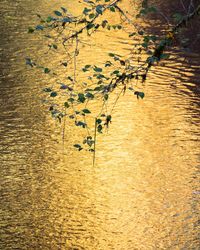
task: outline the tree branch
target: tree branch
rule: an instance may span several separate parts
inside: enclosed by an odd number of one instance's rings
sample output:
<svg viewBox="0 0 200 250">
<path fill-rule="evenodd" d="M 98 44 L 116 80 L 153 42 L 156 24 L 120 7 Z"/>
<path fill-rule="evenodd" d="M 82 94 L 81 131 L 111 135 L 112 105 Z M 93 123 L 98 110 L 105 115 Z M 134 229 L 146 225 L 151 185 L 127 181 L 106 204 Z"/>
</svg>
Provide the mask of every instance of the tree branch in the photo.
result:
<svg viewBox="0 0 200 250">
<path fill-rule="evenodd" d="M 73 33 L 73 34 L 68 37 L 64 39 L 63 43 L 64 45 L 66 41 L 67 43 L 67 41 L 76 37 L 80 34 L 86 29 L 87 29 L 88 25 L 93 24 L 96 19 L 101 15 L 103 14 L 103 12 L 104 12 L 111 7 L 114 6 L 116 7 L 116 4 L 120 2 L 122 0 L 116 0 L 112 2 L 112 3 L 105 6 L 101 5 L 103 6 L 102 10 L 102 13 L 96 13 L 95 17 L 90 21 L 87 21 L 87 24 L 83 27 L 77 31 Z"/>
</svg>

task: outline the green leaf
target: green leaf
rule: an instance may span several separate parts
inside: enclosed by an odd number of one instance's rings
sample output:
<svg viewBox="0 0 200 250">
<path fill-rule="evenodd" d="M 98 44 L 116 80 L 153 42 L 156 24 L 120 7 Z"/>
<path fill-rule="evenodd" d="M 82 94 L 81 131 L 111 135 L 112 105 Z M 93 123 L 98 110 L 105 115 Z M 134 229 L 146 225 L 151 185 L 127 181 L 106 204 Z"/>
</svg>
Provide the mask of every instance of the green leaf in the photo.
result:
<svg viewBox="0 0 200 250">
<path fill-rule="evenodd" d="M 56 10 L 55 12 L 54 10 L 55 15 L 60 16 L 62 16 L 62 13 L 61 12 Z"/>
<path fill-rule="evenodd" d="M 82 103 L 84 103 L 86 99 L 84 95 L 85 94 L 79 93 L 78 96 L 78 101 Z"/>
<path fill-rule="evenodd" d="M 108 96 L 107 92 L 105 95 L 104 93 L 104 100 L 106 100 L 107 101 L 109 96 Z"/>
<path fill-rule="evenodd" d="M 55 44 L 54 44 L 51 46 L 55 49 L 57 49 L 59 47 Z"/>
<path fill-rule="evenodd" d="M 102 122 L 102 120 L 101 119 L 97 119 L 96 122 L 97 124 L 101 124 Z"/>
<path fill-rule="evenodd" d="M 157 37 L 155 36 L 150 36 L 149 39 L 155 42 L 157 39 Z"/>
<path fill-rule="evenodd" d="M 50 70 L 49 68 L 44 68 L 44 73 L 47 74 L 51 71 Z"/>
<path fill-rule="evenodd" d="M 90 23 L 86 26 L 87 30 L 88 30 L 94 27 L 95 25 L 92 23 Z"/>
<path fill-rule="evenodd" d="M 87 137 L 88 138 L 84 139 L 83 144 L 87 144 L 90 148 L 94 143 L 94 139 L 93 141 L 91 136 L 87 136 Z"/>
<path fill-rule="evenodd" d="M 148 36 L 144 36 L 144 40 L 143 38 L 144 42 L 149 42 L 150 41 L 150 37 Z"/>
<path fill-rule="evenodd" d="M 89 16 L 90 19 L 94 18 L 95 16 L 92 12 Z"/>
<path fill-rule="evenodd" d="M 110 9 L 110 11 L 115 12 L 115 7 L 111 6 Z"/>
<path fill-rule="evenodd" d="M 148 13 L 148 9 L 143 9 L 141 10 L 139 15 L 142 16 L 146 15 Z"/>
<path fill-rule="evenodd" d="M 86 92 L 93 91 L 93 89 L 92 88 L 88 88 L 84 91 Z"/>
<path fill-rule="evenodd" d="M 112 118 L 111 115 L 108 115 L 106 119 L 109 123 L 110 122 Z"/>
<path fill-rule="evenodd" d="M 101 68 L 94 66 L 94 68 L 93 68 L 95 72 L 102 72 L 102 68 Z"/>
<path fill-rule="evenodd" d="M 87 15 L 87 14 L 92 10 L 85 7 L 83 11 L 83 14 Z"/>
<path fill-rule="evenodd" d="M 62 20 L 63 23 L 69 23 L 73 20 L 72 19 L 68 17 L 64 17 Z"/>
<path fill-rule="evenodd" d="M 139 98 L 143 99 L 145 96 L 146 95 L 142 92 L 136 91 L 133 93 L 137 96 L 138 100 Z"/>
<path fill-rule="evenodd" d="M 120 64 L 123 66 L 127 65 L 126 64 L 126 62 L 124 60 L 120 60 Z"/>
<path fill-rule="evenodd" d="M 65 14 L 67 11 L 67 9 L 63 7 L 61 7 L 62 10 Z"/>
<path fill-rule="evenodd" d="M 93 76 L 96 76 L 97 79 L 104 79 L 102 78 L 108 79 L 104 76 L 106 75 L 100 74 L 98 74 Z"/>
<path fill-rule="evenodd" d="M 116 56 L 114 56 L 114 60 L 116 61 L 120 60 L 120 58 Z"/>
<path fill-rule="evenodd" d="M 62 65 L 66 67 L 68 66 L 68 63 L 67 62 L 63 62 Z"/>
<path fill-rule="evenodd" d="M 93 99 L 94 97 L 94 95 L 92 93 L 88 92 L 88 94 L 87 92 L 85 96 L 89 99 Z"/>
<path fill-rule="evenodd" d="M 92 112 L 88 109 L 83 109 L 82 112 L 86 114 L 88 114 Z"/>
<path fill-rule="evenodd" d="M 96 87 L 95 86 L 94 91 L 101 91 L 104 87 L 104 85 L 101 85 Z"/>
<path fill-rule="evenodd" d="M 102 125 L 98 125 L 97 130 L 99 133 L 102 133 L 102 129 L 103 129 Z"/>
<path fill-rule="evenodd" d="M 26 64 L 27 65 L 32 66 L 30 67 L 34 67 L 36 64 L 29 58 L 25 58 Z"/>
<path fill-rule="evenodd" d="M 173 17 L 177 23 L 178 22 L 179 22 L 183 20 L 184 16 L 183 15 L 179 13 L 175 13 L 173 16 Z"/>
<path fill-rule="evenodd" d="M 169 59 L 170 56 L 167 54 L 163 54 L 159 57 L 162 59 Z"/>
<path fill-rule="evenodd" d="M 28 33 L 33 33 L 35 31 L 34 28 L 30 27 L 28 29 Z"/>
<path fill-rule="evenodd" d="M 156 13 L 157 12 L 157 8 L 154 6 L 152 6 L 148 8 L 148 12 Z"/>
<path fill-rule="evenodd" d="M 109 61 L 106 61 L 105 66 L 105 67 L 109 67 L 113 64 Z"/>
<path fill-rule="evenodd" d="M 50 97 L 56 97 L 57 96 L 57 92 L 51 92 Z"/>
<path fill-rule="evenodd" d="M 109 22 L 106 20 L 102 21 L 102 24 L 101 24 L 103 28 L 105 28 L 107 23 Z"/>
<path fill-rule="evenodd" d="M 65 84 L 62 83 L 60 87 L 60 89 L 69 89 L 69 87 Z"/>
<path fill-rule="evenodd" d="M 90 71 L 86 68 L 82 68 L 82 71 L 85 72 Z"/>
<path fill-rule="evenodd" d="M 51 22 L 53 19 L 51 16 L 48 16 L 46 20 L 47 23 Z"/>
<path fill-rule="evenodd" d="M 102 14 L 103 6 L 101 5 L 97 5 L 96 7 L 96 11 L 98 14 Z"/>
<path fill-rule="evenodd" d="M 71 106 L 67 103 L 69 102 L 65 102 L 64 104 L 65 108 L 69 108 Z"/>
<path fill-rule="evenodd" d="M 81 145 L 79 144 L 74 144 L 74 147 L 78 149 L 80 151 L 83 149 Z"/>
<path fill-rule="evenodd" d="M 110 53 L 108 54 L 110 57 L 114 57 L 116 55 L 114 53 Z"/>
<path fill-rule="evenodd" d="M 72 83 L 73 81 L 72 77 L 68 76 L 67 79 L 71 81 Z"/>
<path fill-rule="evenodd" d="M 141 30 L 139 31 L 138 32 L 139 35 L 144 35 L 144 31 Z"/>
<path fill-rule="evenodd" d="M 50 88 L 44 88 L 43 91 L 46 92 L 52 92 L 52 89 Z"/>
<path fill-rule="evenodd" d="M 78 126 L 85 128 L 86 128 L 87 124 L 81 121 L 75 122 L 75 125 Z"/>
<path fill-rule="evenodd" d="M 71 103 L 73 103 L 75 101 L 74 98 L 72 98 L 72 97 L 67 100 Z"/>
<path fill-rule="evenodd" d="M 149 47 L 148 46 L 148 43 L 147 42 L 140 44 L 145 48 Z"/>
<path fill-rule="evenodd" d="M 130 33 L 129 36 L 130 37 L 137 35 L 136 34 L 136 32 L 132 32 L 134 33 Z"/>
<path fill-rule="evenodd" d="M 34 28 L 37 30 L 44 30 L 44 27 L 42 25 L 38 25 Z"/>
<path fill-rule="evenodd" d="M 116 74 L 116 75 L 120 73 L 119 70 L 116 70 L 112 72 L 112 74 Z"/>
</svg>

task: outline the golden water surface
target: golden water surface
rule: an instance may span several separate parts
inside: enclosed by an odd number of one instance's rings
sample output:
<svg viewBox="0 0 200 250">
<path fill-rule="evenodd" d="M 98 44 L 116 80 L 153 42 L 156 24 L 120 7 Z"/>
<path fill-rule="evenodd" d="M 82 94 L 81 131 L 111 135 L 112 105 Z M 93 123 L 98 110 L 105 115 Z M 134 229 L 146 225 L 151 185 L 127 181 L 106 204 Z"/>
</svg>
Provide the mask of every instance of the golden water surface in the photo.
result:
<svg viewBox="0 0 200 250">
<path fill-rule="evenodd" d="M 84 6 L 76 1 L 0 0 L 0 29 L 1 33 L 0 46 L 1 59 L 0 64 L 0 171 L 0 249 L 5 250 L 17 249 L 22 250 L 82 250 L 119 250 L 200 249 L 199 234 L 199 173 L 200 161 L 199 157 L 200 135 L 199 127 L 200 117 L 200 79 L 199 54 L 185 53 L 175 50 L 170 60 L 165 62 L 165 66 L 159 66 L 152 69 L 147 82 L 141 87 L 146 95 L 144 100 L 137 100 L 132 93 L 128 93 L 120 99 L 113 114 L 113 121 L 107 134 L 98 137 L 96 165 L 92 167 L 92 156 L 88 153 L 76 152 L 72 146 L 82 135 L 67 123 L 66 128 L 65 144 L 63 148 L 61 127 L 50 116 L 41 100 L 43 95 L 41 88 L 46 87 L 47 79 L 28 69 L 24 64 L 24 57 L 33 55 L 37 58 L 42 57 L 46 49 L 38 37 L 27 33 L 27 28 L 35 23 L 35 13 L 48 14 L 61 6 L 65 6 L 76 13 Z M 106 52 L 117 51 L 123 54 L 129 53 L 132 42 L 122 31 L 109 33 L 105 32 L 94 35 L 90 46 L 86 46 L 80 54 L 79 65 L 91 62 L 99 65 L 104 62 Z M 51 60 L 59 60 L 58 54 Z"/>
</svg>

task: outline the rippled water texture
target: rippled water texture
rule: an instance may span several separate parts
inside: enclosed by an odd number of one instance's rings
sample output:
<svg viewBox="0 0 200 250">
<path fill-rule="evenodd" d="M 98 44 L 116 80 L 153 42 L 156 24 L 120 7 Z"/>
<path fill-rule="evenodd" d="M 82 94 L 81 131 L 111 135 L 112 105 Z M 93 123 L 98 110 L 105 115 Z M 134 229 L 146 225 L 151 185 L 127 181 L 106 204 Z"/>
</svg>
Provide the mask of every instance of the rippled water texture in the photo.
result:
<svg viewBox="0 0 200 250">
<path fill-rule="evenodd" d="M 146 95 L 145 100 L 138 100 L 130 93 L 120 99 L 113 115 L 113 121 L 108 134 L 98 138 L 96 167 L 92 167 L 91 155 L 77 152 L 71 147 L 80 136 L 71 126 L 67 126 L 65 145 L 63 149 L 60 126 L 52 120 L 41 101 L 41 88 L 45 86 L 44 79 L 24 66 L 24 57 L 32 53 L 36 57 L 41 57 L 45 49 L 38 37 L 27 34 L 27 27 L 33 25 L 36 13 L 47 13 L 61 6 L 66 6 L 72 10 L 76 11 L 83 6 L 75 1 L 0 0 L 0 28 L 1 32 L 0 45 L 1 60 L 0 65 L 1 74 L 0 83 L 0 168 L 1 174 L 0 181 L 0 249 L 38 250 L 79 249 L 91 250 L 178 249 L 200 249 L 199 236 L 199 177 L 200 101 L 199 97 L 200 91 L 199 54 L 175 52 L 166 65 L 153 68 L 143 89 Z M 110 49 L 125 52 L 130 46 L 130 41 L 124 39 L 120 30 L 112 39 L 101 32 L 101 39 L 95 39 L 97 47 L 86 47 L 81 57 L 81 61 L 95 61 L 98 65 L 103 61 L 104 53 Z"/>
</svg>

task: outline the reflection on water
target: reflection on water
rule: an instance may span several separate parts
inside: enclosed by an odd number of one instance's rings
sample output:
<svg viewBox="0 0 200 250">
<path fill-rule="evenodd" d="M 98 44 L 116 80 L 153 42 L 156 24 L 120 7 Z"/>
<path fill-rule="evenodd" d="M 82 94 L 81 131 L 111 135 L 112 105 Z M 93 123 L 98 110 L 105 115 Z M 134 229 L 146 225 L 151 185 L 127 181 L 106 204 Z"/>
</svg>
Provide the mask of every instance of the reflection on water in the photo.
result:
<svg viewBox="0 0 200 250">
<path fill-rule="evenodd" d="M 107 135 L 98 138 L 97 166 L 92 169 L 90 156 L 74 152 L 71 146 L 77 136 L 71 127 L 67 127 L 67 136 L 64 151 L 62 146 L 60 126 L 52 121 L 38 98 L 41 94 L 41 78 L 25 68 L 23 59 L 29 52 L 34 51 L 41 45 L 37 39 L 26 34 L 26 28 L 33 23 L 33 14 L 43 11 L 47 13 L 64 4 L 64 0 L 50 3 L 48 1 L 27 1 L 23 0 L 13 1 L 5 0 L 0 3 L 1 10 L 0 19 L 1 36 L 0 47 L 1 58 L 0 99 L 0 155 L 1 163 L 0 248 L 4 250 L 11 249 L 48 249 L 95 249 L 125 249 L 199 249 L 198 225 L 199 195 L 198 183 L 199 177 L 199 123 L 200 119 L 199 86 L 199 55 L 190 54 L 185 57 L 177 51 L 166 66 L 153 68 L 144 87 L 146 95 L 144 100 L 137 100 L 128 93 L 121 98 L 113 115 L 113 122 Z M 102 59 L 103 44 L 101 39 L 94 57 L 89 47 L 82 56 L 83 60 L 89 56 L 101 63 Z M 121 34 L 117 33 L 115 41 L 108 39 L 108 47 L 118 50 L 127 48 L 128 44 L 117 38 Z M 69 2 L 68 7 L 73 9 L 73 2 Z"/>
</svg>

